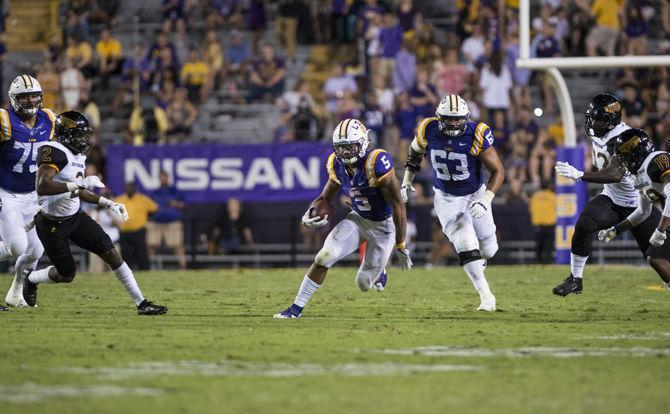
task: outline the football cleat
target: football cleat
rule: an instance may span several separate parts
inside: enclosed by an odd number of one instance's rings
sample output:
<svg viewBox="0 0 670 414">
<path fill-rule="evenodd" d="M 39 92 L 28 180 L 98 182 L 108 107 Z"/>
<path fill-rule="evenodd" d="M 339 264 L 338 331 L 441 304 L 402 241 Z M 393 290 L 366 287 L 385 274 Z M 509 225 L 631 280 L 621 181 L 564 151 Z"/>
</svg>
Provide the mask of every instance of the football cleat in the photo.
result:
<svg viewBox="0 0 670 414">
<path fill-rule="evenodd" d="M 558 295 L 564 297 L 572 293 L 577 294 L 583 293 L 582 292 L 583 287 L 581 278 L 575 278 L 571 273 L 562 283 L 555 287 L 552 291 L 555 295 Z"/>
<path fill-rule="evenodd" d="M 485 295 L 480 297 L 480 304 L 477 310 L 480 311 L 495 312 L 496 310 L 496 299 L 494 295 L 490 294 L 489 295 Z"/>
<path fill-rule="evenodd" d="M 24 280 L 23 287 L 23 298 L 26 303 L 28 307 L 37 307 L 37 293 L 38 285 L 29 281 L 27 275 Z"/>
<path fill-rule="evenodd" d="M 279 313 L 273 315 L 273 318 L 280 319 L 285 319 L 300 318 L 302 314 L 303 307 L 298 306 L 294 304 L 292 304 L 289 308 Z"/>
<path fill-rule="evenodd" d="M 377 280 L 373 285 L 375 289 L 379 292 L 381 292 L 384 290 L 388 280 L 388 276 L 386 270 L 384 270 L 379 276 Z"/>
<path fill-rule="evenodd" d="M 4 311 L 8 311 L 11 310 L 7 307 L 0 305 L 0 312 Z"/>
<path fill-rule="evenodd" d="M 137 311 L 139 315 L 159 315 L 167 313 L 168 308 L 160 305 L 154 304 L 145 298 L 142 303 L 137 306 Z"/>
</svg>

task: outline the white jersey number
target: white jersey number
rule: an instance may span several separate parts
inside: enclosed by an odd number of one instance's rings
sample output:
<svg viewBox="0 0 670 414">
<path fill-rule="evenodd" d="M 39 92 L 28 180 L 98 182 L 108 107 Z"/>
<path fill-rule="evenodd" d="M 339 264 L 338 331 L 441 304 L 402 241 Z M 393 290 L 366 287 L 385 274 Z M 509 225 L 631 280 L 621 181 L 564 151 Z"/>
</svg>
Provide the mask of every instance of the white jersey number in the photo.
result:
<svg viewBox="0 0 670 414">
<path fill-rule="evenodd" d="M 451 152 L 448 153 L 443 150 L 431 150 L 431 162 L 438 178 L 445 181 L 460 181 L 468 179 L 470 177 L 470 173 L 468 169 L 467 156 L 466 154 Z M 459 162 L 453 166 L 455 171 L 450 171 L 447 162 L 449 160 L 455 160 Z"/>
<path fill-rule="evenodd" d="M 14 148 L 22 150 L 22 154 L 20 160 L 13 166 L 13 171 L 18 173 L 22 173 L 25 163 L 30 155 L 33 163 L 29 168 L 29 173 L 35 173 L 37 169 L 37 165 L 35 163 L 37 155 L 38 146 L 33 145 L 33 143 L 27 143 L 16 141 L 14 141 Z"/>
<path fill-rule="evenodd" d="M 367 198 L 362 195 L 360 191 L 356 189 L 354 190 L 350 189 L 349 194 L 351 198 L 353 203 L 357 206 L 359 211 L 371 211 L 371 206 Z"/>
</svg>

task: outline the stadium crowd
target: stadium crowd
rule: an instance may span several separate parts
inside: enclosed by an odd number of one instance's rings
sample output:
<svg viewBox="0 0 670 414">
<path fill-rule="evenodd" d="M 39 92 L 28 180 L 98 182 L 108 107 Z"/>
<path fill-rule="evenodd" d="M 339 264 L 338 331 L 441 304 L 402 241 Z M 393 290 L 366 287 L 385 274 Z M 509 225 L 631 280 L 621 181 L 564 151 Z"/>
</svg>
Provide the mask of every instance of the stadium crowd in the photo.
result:
<svg viewBox="0 0 670 414">
<path fill-rule="evenodd" d="M 114 35 L 122 1 L 69 0 L 64 2 L 61 32 L 51 35 L 42 63 L 33 69 L 44 90 L 44 106 L 58 111 L 76 109 L 85 113 L 95 130 L 101 127 L 101 105 L 105 105 L 115 117 L 128 120 L 122 141 L 133 145 L 194 142 L 201 139 L 190 132 L 211 92 L 225 90 L 236 105 L 272 101 L 281 115 L 274 131 L 268 131 L 276 141 L 329 140 L 331 127 L 344 118 L 360 118 L 374 133 L 374 139 L 397 157 L 397 165 L 402 165 L 418 119 L 434 115 L 436 105 L 445 94 L 460 94 L 469 104 L 472 120 L 486 121 L 493 130 L 496 147 L 505 161 L 508 179 L 505 202 L 529 204 L 535 192 L 550 191 L 556 147 L 562 143 L 563 130 L 549 83 L 541 74 L 515 67 L 519 55 L 518 0 L 444 1 L 444 19 L 432 19 L 423 12 L 425 2 L 409 0 L 286 0 L 274 2 L 259 0 L 162 0 L 162 28 L 134 43 L 123 43 Z M 544 0 L 532 3 L 532 55 L 539 57 L 669 53 L 670 7 L 667 1 L 585 0 Z M 618 70 L 615 93 L 622 98 L 626 119 L 631 125 L 645 127 L 657 138 L 670 134 L 668 76 L 666 68 Z M 297 64 L 298 44 L 322 44 L 340 52 L 322 85 L 296 78 L 287 89 L 288 69 Z M 422 168 L 413 205 L 430 205 L 430 168 Z M 105 173 L 104 143 L 97 143 L 88 155 L 93 172 Z M 209 236 L 211 253 L 229 245 L 220 238 L 229 232 L 220 228 Z M 248 227 L 241 223 L 234 232 L 240 243 L 254 243 Z M 180 199 L 159 195 L 153 199 L 179 211 Z M 223 226 L 239 214 L 233 204 L 221 220 Z M 435 264 L 450 252 L 435 242 Z M 113 95 L 111 101 L 99 102 L 100 91 Z M 545 227 L 552 219 L 543 217 L 533 221 Z M 533 112 L 535 105 L 543 109 L 542 119 Z M 178 255 L 183 258 L 183 246 L 175 246 Z M 0 57 L 5 47 L 0 42 Z"/>
</svg>

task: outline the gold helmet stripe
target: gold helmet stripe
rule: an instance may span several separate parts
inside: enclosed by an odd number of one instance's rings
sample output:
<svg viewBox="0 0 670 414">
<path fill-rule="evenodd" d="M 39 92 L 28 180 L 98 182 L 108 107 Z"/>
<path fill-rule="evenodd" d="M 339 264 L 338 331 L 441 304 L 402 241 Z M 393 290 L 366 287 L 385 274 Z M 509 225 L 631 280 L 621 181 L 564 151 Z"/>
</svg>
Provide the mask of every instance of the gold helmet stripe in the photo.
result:
<svg viewBox="0 0 670 414">
<path fill-rule="evenodd" d="M 456 95 L 449 95 L 450 99 L 450 107 L 451 111 L 457 111 L 458 109 L 458 101 Z"/>
<path fill-rule="evenodd" d="M 350 123 L 352 119 L 349 118 L 342 122 L 344 122 L 345 123 L 343 129 L 343 133 L 342 138 L 346 139 L 347 138 L 347 134 L 349 123 Z"/>
</svg>

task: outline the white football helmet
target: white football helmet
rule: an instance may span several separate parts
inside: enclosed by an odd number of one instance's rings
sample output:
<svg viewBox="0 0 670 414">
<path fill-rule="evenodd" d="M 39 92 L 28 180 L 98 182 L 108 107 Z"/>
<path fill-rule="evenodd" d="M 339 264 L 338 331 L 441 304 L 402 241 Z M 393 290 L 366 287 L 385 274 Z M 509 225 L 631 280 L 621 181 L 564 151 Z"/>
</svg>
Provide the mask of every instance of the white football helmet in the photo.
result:
<svg viewBox="0 0 670 414">
<path fill-rule="evenodd" d="M 35 116 L 42 106 L 42 101 L 43 91 L 38 81 L 30 75 L 23 74 L 16 77 L 11 83 L 8 91 L 8 95 L 11 107 L 21 116 L 30 117 Z"/>
<path fill-rule="evenodd" d="M 447 95 L 439 103 L 436 110 L 436 116 L 438 119 L 439 128 L 441 132 L 448 136 L 455 137 L 465 132 L 470 113 L 468 106 L 465 100 L 458 95 Z"/>
<path fill-rule="evenodd" d="M 334 130 L 332 138 L 335 155 L 339 161 L 346 165 L 353 164 L 363 157 L 364 157 L 369 143 L 368 136 L 369 132 L 365 126 L 359 121 L 355 119 L 345 119 L 338 124 Z"/>
</svg>

